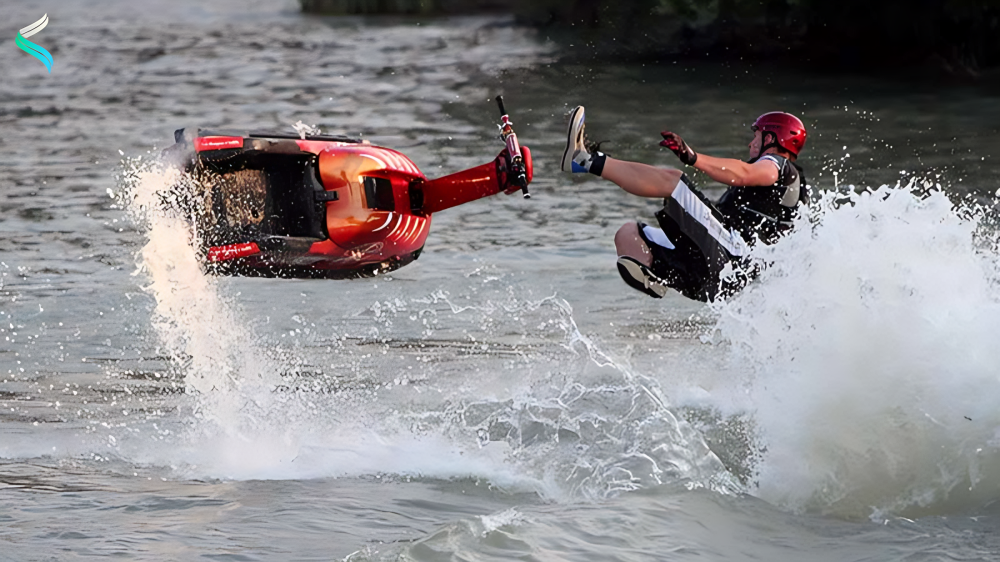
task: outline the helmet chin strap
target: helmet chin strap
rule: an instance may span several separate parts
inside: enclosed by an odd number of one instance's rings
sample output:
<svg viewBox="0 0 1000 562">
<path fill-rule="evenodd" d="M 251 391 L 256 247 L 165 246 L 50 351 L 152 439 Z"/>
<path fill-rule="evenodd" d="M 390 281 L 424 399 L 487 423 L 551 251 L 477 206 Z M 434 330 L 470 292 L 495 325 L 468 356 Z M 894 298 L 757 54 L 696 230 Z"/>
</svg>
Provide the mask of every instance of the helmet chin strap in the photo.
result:
<svg viewBox="0 0 1000 562">
<path fill-rule="evenodd" d="M 768 131 L 762 131 L 762 144 L 757 156 L 752 159 L 750 163 L 756 162 L 758 160 L 763 156 L 766 150 L 773 148 L 781 148 L 777 141 L 777 136 L 774 132 Z M 769 134 L 772 140 L 769 144 L 766 139 Z"/>
</svg>

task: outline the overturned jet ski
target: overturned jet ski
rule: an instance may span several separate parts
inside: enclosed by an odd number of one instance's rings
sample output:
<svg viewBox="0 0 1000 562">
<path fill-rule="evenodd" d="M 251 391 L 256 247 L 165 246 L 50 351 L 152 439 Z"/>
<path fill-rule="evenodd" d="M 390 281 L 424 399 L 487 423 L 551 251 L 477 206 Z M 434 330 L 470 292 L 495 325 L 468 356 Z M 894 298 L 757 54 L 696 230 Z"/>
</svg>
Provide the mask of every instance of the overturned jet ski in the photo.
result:
<svg viewBox="0 0 1000 562">
<path fill-rule="evenodd" d="M 505 191 L 509 193 L 520 188 L 526 198 L 533 171 L 529 148 L 520 146 L 498 96 L 502 116 L 501 133 L 507 147 L 491 162 L 430 181 L 408 157 L 394 150 L 347 137 L 256 132 L 236 132 L 182 129 L 175 132 L 175 144 L 164 151 L 169 160 L 182 168 L 198 187 L 191 209 L 200 253 L 209 271 L 224 275 L 312 278 L 343 278 L 371 276 L 399 268 L 418 258 L 428 236 L 433 213 Z"/>
</svg>

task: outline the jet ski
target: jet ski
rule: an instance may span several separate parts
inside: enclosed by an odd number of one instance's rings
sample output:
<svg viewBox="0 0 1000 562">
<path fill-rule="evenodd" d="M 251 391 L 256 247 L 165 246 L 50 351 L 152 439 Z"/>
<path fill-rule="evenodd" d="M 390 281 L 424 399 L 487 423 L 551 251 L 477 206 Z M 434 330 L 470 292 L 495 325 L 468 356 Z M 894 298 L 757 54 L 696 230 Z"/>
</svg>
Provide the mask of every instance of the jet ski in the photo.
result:
<svg viewBox="0 0 1000 562">
<path fill-rule="evenodd" d="M 519 187 L 528 198 L 527 186 L 532 180 L 531 150 L 520 146 L 499 96 L 502 119 L 500 130 L 506 146 L 492 162 L 435 179 L 428 179 L 408 157 L 393 149 L 342 136 L 266 132 L 180 129 L 175 132 L 175 144 L 163 152 L 181 170 L 196 194 L 188 199 L 199 253 L 208 272 L 224 275 L 335 279 L 373 276 L 397 269 L 418 258 L 429 234 L 432 214 L 504 191 L 513 192 Z"/>
</svg>

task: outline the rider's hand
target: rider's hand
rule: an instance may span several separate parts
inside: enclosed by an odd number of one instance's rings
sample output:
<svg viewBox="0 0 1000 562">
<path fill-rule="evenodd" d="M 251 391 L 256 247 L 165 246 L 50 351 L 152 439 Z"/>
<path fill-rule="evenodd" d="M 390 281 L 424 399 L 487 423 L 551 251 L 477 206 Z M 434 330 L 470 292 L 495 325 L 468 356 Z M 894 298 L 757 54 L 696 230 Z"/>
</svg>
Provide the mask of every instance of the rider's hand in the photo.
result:
<svg viewBox="0 0 1000 562">
<path fill-rule="evenodd" d="M 660 141 L 660 145 L 669 149 L 675 153 L 682 163 L 690 166 L 694 165 L 697 159 L 697 153 L 691 149 L 681 137 L 674 132 L 664 131 L 660 133 L 664 140 Z"/>
</svg>

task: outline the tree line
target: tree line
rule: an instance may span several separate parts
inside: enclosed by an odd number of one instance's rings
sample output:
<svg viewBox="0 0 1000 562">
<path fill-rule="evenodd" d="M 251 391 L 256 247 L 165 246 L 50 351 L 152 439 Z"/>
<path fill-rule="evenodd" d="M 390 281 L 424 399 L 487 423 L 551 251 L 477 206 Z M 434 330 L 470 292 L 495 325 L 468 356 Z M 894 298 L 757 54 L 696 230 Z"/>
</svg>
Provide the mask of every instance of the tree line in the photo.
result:
<svg viewBox="0 0 1000 562">
<path fill-rule="evenodd" d="M 374 14 L 378 13 L 425 14 L 502 11 L 514 14 L 520 22 L 576 35 L 599 52 L 615 56 L 695 56 L 783 59 L 851 69 L 877 69 L 897 65 L 923 66 L 951 74 L 975 76 L 985 68 L 1000 67 L 1000 0 L 549 0 L 300 0 L 305 11 L 332 13 Z"/>
</svg>

